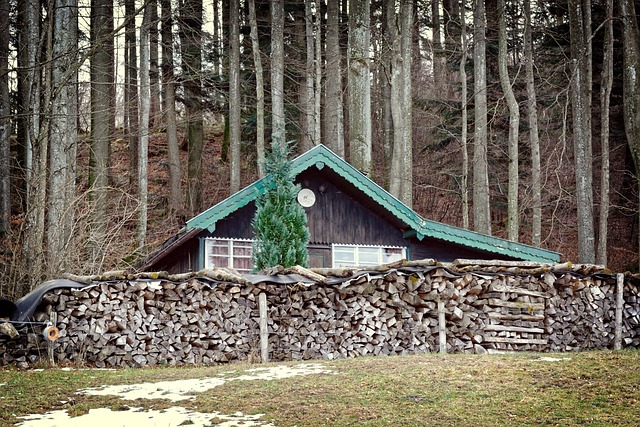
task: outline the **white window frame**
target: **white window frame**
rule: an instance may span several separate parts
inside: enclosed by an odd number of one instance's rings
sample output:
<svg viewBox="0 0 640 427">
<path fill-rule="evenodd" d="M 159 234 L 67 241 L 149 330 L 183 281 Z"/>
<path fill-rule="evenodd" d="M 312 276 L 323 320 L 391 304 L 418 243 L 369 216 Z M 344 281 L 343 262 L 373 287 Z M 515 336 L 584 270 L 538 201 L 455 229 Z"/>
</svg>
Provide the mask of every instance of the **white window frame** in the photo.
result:
<svg viewBox="0 0 640 427">
<path fill-rule="evenodd" d="M 205 247 L 204 266 L 206 269 L 217 268 L 233 268 L 242 273 L 248 273 L 251 271 L 252 267 L 248 269 L 234 266 L 234 259 L 252 259 L 253 246 L 254 240 L 250 239 L 242 239 L 238 238 L 234 239 L 230 238 L 222 238 L 212 237 L 210 238 L 205 238 Z M 226 256 L 228 264 L 227 266 L 217 266 L 213 265 L 212 259 L 211 247 L 227 247 L 227 252 Z M 243 245 L 239 247 L 245 248 L 251 247 L 251 255 L 234 255 L 234 247 L 238 247 L 238 243 Z M 225 254 L 215 254 L 216 257 L 225 257 Z"/>
<path fill-rule="evenodd" d="M 349 267 L 364 267 L 381 265 L 393 261 L 383 260 L 384 250 L 391 249 L 395 250 L 399 249 L 401 250 L 400 259 L 406 259 L 407 248 L 398 246 L 365 245 L 349 244 L 332 244 L 331 250 L 332 260 L 332 268 Z M 377 261 L 373 262 L 360 261 L 362 249 L 368 249 L 366 250 L 377 249 Z M 336 253 L 345 253 L 349 252 L 349 249 L 352 249 L 353 257 L 353 264 L 348 262 L 341 262 L 336 260 Z"/>
</svg>

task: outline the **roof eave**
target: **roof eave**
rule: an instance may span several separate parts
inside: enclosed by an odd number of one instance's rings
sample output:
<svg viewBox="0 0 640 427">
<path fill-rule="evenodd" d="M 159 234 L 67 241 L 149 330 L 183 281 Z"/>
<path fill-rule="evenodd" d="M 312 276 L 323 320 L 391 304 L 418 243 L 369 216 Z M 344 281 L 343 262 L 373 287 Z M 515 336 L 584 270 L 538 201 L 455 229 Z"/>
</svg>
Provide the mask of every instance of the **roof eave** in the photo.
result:
<svg viewBox="0 0 640 427">
<path fill-rule="evenodd" d="M 423 235 L 463 245 L 490 252 L 528 261 L 551 263 L 560 261 L 560 254 L 556 252 L 496 237 L 485 235 L 477 232 L 435 222 L 436 221 L 425 221 L 425 225 L 423 229 Z"/>
</svg>

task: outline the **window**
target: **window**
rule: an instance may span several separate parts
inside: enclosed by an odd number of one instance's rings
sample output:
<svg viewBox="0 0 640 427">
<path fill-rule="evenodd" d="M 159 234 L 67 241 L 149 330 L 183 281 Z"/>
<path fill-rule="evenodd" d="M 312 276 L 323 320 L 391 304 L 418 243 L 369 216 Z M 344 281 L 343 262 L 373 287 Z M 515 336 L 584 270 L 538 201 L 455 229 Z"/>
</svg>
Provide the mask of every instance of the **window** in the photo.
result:
<svg viewBox="0 0 640 427">
<path fill-rule="evenodd" d="M 333 264 L 333 268 L 359 266 L 357 267 L 375 266 L 388 263 L 406 258 L 406 248 L 400 247 L 367 246 L 357 245 L 340 245 L 332 244 Z"/>
<path fill-rule="evenodd" d="M 242 273 L 246 273 L 250 272 L 253 266 L 252 261 L 252 257 L 253 241 L 248 239 L 235 239 L 207 238 L 205 241 L 205 268 L 233 268 Z"/>
</svg>

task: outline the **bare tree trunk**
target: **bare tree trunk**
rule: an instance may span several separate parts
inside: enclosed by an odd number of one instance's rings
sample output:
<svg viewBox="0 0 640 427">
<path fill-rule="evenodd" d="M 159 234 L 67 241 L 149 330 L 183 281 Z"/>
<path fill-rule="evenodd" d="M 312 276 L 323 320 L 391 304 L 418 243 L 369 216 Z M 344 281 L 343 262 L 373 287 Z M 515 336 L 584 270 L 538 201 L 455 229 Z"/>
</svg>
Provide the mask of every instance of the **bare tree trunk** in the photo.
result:
<svg viewBox="0 0 640 427">
<path fill-rule="evenodd" d="M 601 122 L 601 181 L 598 244 L 597 250 L 596 263 L 603 265 L 607 265 L 608 218 L 609 217 L 610 167 L 609 144 L 609 128 L 610 101 L 613 82 L 613 43 L 614 39 L 613 28 L 613 0 L 606 0 L 606 17 L 607 21 L 605 29 L 604 50 L 601 84 L 600 98 Z"/>
<path fill-rule="evenodd" d="M 442 28 L 440 16 L 440 10 L 441 0 L 432 0 L 432 14 L 433 36 L 432 44 L 434 88 L 437 88 L 436 91 L 442 98 L 447 99 L 448 93 L 445 76 L 446 76 L 446 60 L 444 53 L 442 42 Z"/>
<path fill-rule="evenodd" d="M 526 78 L 527 90 L 527 110 L 529 126 L 529 135 L 531 151 L 531 183 L 532 205 L 532 243 L 535 247 L 540 245 L 542 232 L 541 228 L 542 218 L 541 187 L 541 171 L 540 148 L 538 126 L 537 106 L 533 66 L 533 52 L 531 16 L 530 0 L 524 0 L 525 17 L 524 44 Z"/>
<path fill-rule="evenodd" d="M 161 0 L 162 38 L 163 45 L 162 52 L 163 59 L 162 64 L 162 69 L 164 92 L 164 107 L 167 141 L 168 147 L 169 181 L 170 192 L 168 204 L 170 212 L 175 212 L 183 208 L 183 199 L 181 182 L 182 178 L 181 165 L 177 130 L 175 100 L 175 83 L 173 69 L 174 64 L 173 45 L 173 34 L 172 30 L 173 24 L 171 5 L 170 0 Z"/>
<path fill-rule="evenodd" d="M 93 204 L 90 234 L 88 245 L 92 253 L 93 267 L 101 269 L 104 252 L 104 243 L 108 224 L 109 148 L 110 129 L 112 112 L 111 107 L 111 84 L 113 80 L 113 64 L 112 50 L 105 48 L 104 44 L 112 37 L 113 5 L 112 1 L 93 0 L 91 7 L 91 43 L 96 49 L 91 58 L 91 143 L 89 185 Z"/>
<path fill-rule="evenodd" d="M 26 197 L 26 206 L 28 211 L 29 197 L 32 190 L 32 180 L 35 144 L 32 138 L 37 134 L 32 127 L 33 122 L 38 122 L 39 114 L 35 113 L 32 96 L 33 90 L 38 87 L 40 80 L 35 73 L 37 61 L 37 53 L 39 45 L 40 29 L 39 11 L 40 7 L 39 1 L 30 2 L 26 0 L 19 0 L 17 4 L 18 9 L 16 34 L 17 44 L 17 67 L 18 95 L 16 116 L 17 120 L 17 143 L 20 148 L 18 160 L 18 165 L 24 172 L 24 189 Z"/>
<path fill-rule="evenodd" d="M 345 154 L 344 139 L 344 123 L 342 95 L 342 73 L 341 60 L 342 56 L 339 43 L 340 37 L 340 17 L 339 2 L 330 0 L 327 4 L 326 56 L 325 109 L 325 134 L 326 146 L 343 158 Z"/>
<path fill-rule="evenodd" d="M 461 87 L 461 142 L 463 162 L 462 167 L 461 192 L 462 196 L 462 208 L 463 228 L 469 229 L 469 194 L 468 181 L 469 165 L 468 142 L 468 99 L 466 64 L 468 52 L 468 43 L 467 39 L 465 14 L 466 10 L 466 0 L 461 0 L 460 26 L 461 28 L 461 55 L 459 68 Z"/>
<path fill-rule="evenodd" d="M 387 48 L 385 53 L 387 53 L 385 74 L 388 87 L 388 98 L 389 128 L 385 137 L 388 138 L 388 156 L 389 165 L 388 186 L 390 193 L 397 197 L 399 196 L 400 186 L 399 182 L 400 176 L 399 168 L 403 167 L 398 157 L 394 163 L 394 152 L 396 145 L 396 133 L 401 131 L 401 122 L 403 118 L 403 113 L 400 108 L 401 106 L 401 93 L 402 87 L 400 66 L 402 65 L 400 49 L 401 45 L 400 32 L 396 7 L 396 0 L 388 0 L 385 4 L 385 28 L 387 31 L 385 35 L 386 44 Z"/>
<path fill-rule="evenodd" d="M 623 54 L 624 72 L 623 76 L 624 98 L 623 103 L 625 128 L 628 144 L 634 160 L 636 171 L 636 176 L 639 182 L 640 187 L 640 31 L 637 18 L 634 7 L 635 2 L 632 0 L 621 0 L 620 5 L 621 15 L 623 22 Z"/>
<path fill-rule="evenodd" d="M 271 89 L 272 111 L 272 141 L 275 141 L 283 147 L 286 145 L 285 134 L 284 97 L 283 91 L 284 85 L 284 39 L 283 35 L 284 29 L 284 5 L 283 0 L 272 0 L 271 5 L 272 24 L 271 31 Z"/>
<path fill-rule="evenodd" d="M 224 40 L 220 30 L 219 17 L 219 8 L 221 3 L 218 1 L 213 1 L 213 42 L 214 50 L 213 55 L 214 71 L 214 75 L 220 75 L 222 69 L 224 65 L 223 64 L 222 54 L 224 45 Z"/>
<path fill-rule="evenodd" d="M 400 194 L 400 200 L 410 207 L 413 207 L 413 134 L 412 130 L 413 106 L 412 64 L 413 54 L 413 18 L 414 14 L 413 5 L 414 0 L 402 0 L 400 9 L 401 29 L 401 54 L 403 65 L 402 73 L 403 75 L 403 85 L 402 100 L 404 112 L 404 124 L 402 132 L 402 150 L 397 155 L 401 158 L 405 165 L 402 178 L 402 188 Z"/>
<path fill-rule="evenodd" d="M 315 79 L 315 63 L 314 65 L 315 54 L 313 24 L 313 20 L 311 0 L 305 0 L 304 30 L 306 49 L 306 57 L 302 91 L 301 95 L 303 99 L 302 106 L 304 106 L 301 112 L 304 117 L 301 119 L 305 122 L 301 128 L 305 131 L 301 137 L 302 152 L 309 151 L 315 144 L 316 137 L 315 132 L 314 114 L 315 110 L 315 93 L 314 89 Z"/>
<path fill-rule="evenodd" d="M 230 49 L 229 58 L 229 128 L 230 150 L 230 194 L 233 194 L 240 190 L 241 157 L 241 115 L 240 80 L 240 33 L 239 29 L 240 23 L 238 0 L 230 0 L 230 36 L 229 45 Z"/>
<path fill-rule="evenodd" d="M 47 122 L 41 119 L 41 98 L 48 106 L 51 96 L 51 72 L 45 72 L 46 78 L 43 85 L 42 69 L 50 70 L 52 59 L 51 49 L 42 49 L 41 36 L 46 39 L 45 45 L 51 47 L 52 21 L 48 20 L 48 31 L 40 31 L 40 1 L 21 1 L 20 10 L 24 20 L 23 37 L 19 37 L 19 43 L 25 43 L 20 50 L 25 54 L 17 57 L 22 60 L 24 75 L 20 80 L 21 88 L 21 120 L 26 154 L 26 186 L 27 190 L 25 243 L 22 251 L 25 262 L 29 267 L 25 289 L 30 290 L 41 282 L 45 268 L 45 228 L 47 189 L 48 142 L 48 129 L 45 125 L 41 131 L 41 122 Z M 46 58 L 45 66 L 41 67 L 38 60 L 45 50 Z"/>
<path fill-rule="evenodd" d="M 519 205 L 518 201 L 519 171 L 518 165 L 519 161 L 518 146 L 520 113 L 518 103 L 512 88 L 507 66 L 507 40 L 505 0 L 498 0 L 499 30 L 499 52 L 498 59 L 500 80 L 503 92 L 505 96 L 509 111 L 509 128 L 508 147 L 509 159 L 508 174 L 509 178 L 508 189 L 508 221 L 507 228 L 509 240 L 517 242 L 519 233 Z"/>
<path fill-rule="evenodd" d="M 392 66 L 393 44 L 392 35 L 397 36 L 397 30 L 391 28 L 395 21 L 395 0 L 388 0 L 384 2 L 382 10 L 382 34 L 384 35 L 381 42 L 381 51 L 378 63 L 379 67 L 378 73 L 381 87 L 380 94 L 382 129 L 382 145 L 384 154 L 386 183 L 387 190 L 389 187 L 391 161 L 393 150 L 393 120 L 391 103 L 392 95 Z"/>
<path fill-rule="evenodd" d="M 188 160 L 187 177 L 187 201 L 188 209 L 191 214 L 197 214 L 202 208 L 202 160 L 204 139 L 203 128 L 202 91 L 202 0 L 186 0 L 181 3 L 180 14 L 180 28 L 183 71 L 184 76 L 183 83 L 185 103 L 185 113 L 187 125 Z"/>
<path fill-rule="evenodd" d="M 75 189 L 77 137 L 77 60 L 77 0 L 60 0 L 55 2 L 54 26 L 52 83 L 53 95 L 50 105 L 51 118 L 50 125 L 49 178 L 47 244 L 48 266 L 51 273 L 58 274 L 66 268 L 66 255 L 71 236 L 75 218 L 73 204 Z"/>
<path fill-rule="evenodd" d="M 0 237 L 10 229 L 11 199 L 10 172 L 10 104 L 8 80 L 9 48 L 9 44 L 10 28 L 9 23 L 10 9 L 8 0 L 0 0 L 0 114 Z"/>
<path fill-rule="evenodd" d="M 17 118 L 18 125 L 17 140 L 23 151 L 23 165 L 25 176 L 25 187 L 27 198 L 27 212 L 29 212 L 30 197 L 35 190 L 34 175 L 39 168 L 36 156 L 40 123 L 40 98 L 39 93 L 41 85 L 40 67 L 38 59 L 39 52 L 41 52 L 40 43 L 41 30 L 40 17 L 40 1 L 19 0 L 18 5 L 18 58 L 18 90 L 19 96 Z"/>
<path fill-rule="evenodd" d="M 125 92 L 124 96 L 125 102 L 125 123 L 124 127 L 125 135 L 129 145 L 129 155 L 130 163 L 129 167 L 130 179 L 130 186 L 134 188 L 137 184 L 138 158 L 138 135 L 139 113 L 137 51 L 137 43 L 135 19 L 135 0 L 125 0 L 125 16 L 127 20 L 125 35 Z"/>
<path fill-rule="evenodd" d="M 571 92 L 573 119 L 573 134 L 576 182 L 578 240 L 578 252 L 579 262 L 588 263 L 595 263 L 595 241 L 593 215 L 592 163 L 591 131 L 590 118 L 590 100 L 591 86 L 589 64 L 586 55 L 588 42 L 585 38 L 583 5 L 580 0 L 569 0 L 569 10 L 572 65 L 572 77 Z"/>
<path fill-rule="evenodd" d="M 150 57 L 149 66 L 150 92 L 150 117 L 149 122 L 150 129 L 154 129 L 159 123 L 161 110 L 160 105 L 160 95 L 159 56 L 159 42 L 158 19 L 158 4 L 157 0 L 149 0 L 145 9 L 149 9 L 150 13 L 149 20 L 149 53 Z"/>
<path fill-rule="evenodd" d="M 249 0 L 249 18 L 251 30 L 252 49 L 256 79 L 256 143 L 258 170 L 259 178 L 265 175 L 264 171 L 265 151 L 265 123 L 264 118 L 265 102 L 263 69 L 259 42 L 257 21 L 255 7 L 255 0 Z"/>
<path fill-rule="evenodd" d="M 148 211 L 148 154 L 149 132 L 150 106 L 150 83 L 149 68 L 150 58 L 149 45 L 151 18 L 150 8 L 146 7 L 144 13 L 140 34 L 140 123 L 138 171 L 138 199 L 139 203 L 137 231 L 137 240 L 138 250 L 143 256 L 146 252 L 146 242 Z"/>
<path fill-rule="evenodd" d="M 369 60 L 370 38 L 370 0 L 349 0 L 349 29 L 348 52 L 348 82 L 349 132 L 350 162 L 365 175 L 370 176 L 372 171 L 371 167 L 372 151 L 370 77 Z"/>
<path fill-rule="evenodd" d="M 322 87 L 322 65 L 323 61 L 322 54 L 322 31 L 321 24 L 322 14 L 320 2 L 316 2 L 316 8 L 314 16 L 314 21 L 313 30 L 316 35 L 315 44 L 315 82 L 313 116 L 314 132 L 314 145 L 322 144 L 322 125 L 321 121 Z"/>
<path fill-rule="evenodd" d="M 490 198 L 488 172 L 487 143 L 487 105 L 486 60 L 486 21 L 484 5 L 484 0 L 476 0 L 474 14 L 474 93 L 475 105 L 474 110 L 475 120 L 473 166 L 473 195 L 474 229 L 480 233 L 491 234 Z"/>
<path fill-rule="evenodd" d="M 390 35 L 393 41 L 392 48 L 392 62 L 391 103 L 394 129 L 393 152 L 391 162 L 391 170 L 389 182 L 390 193 L 408 206 L 412 207 L 412 116 L 411 69 L 412 57 L 413 13 L 412 0 L 402 0 L 400 10 L 400 14 L 396 17 L 397 21 L 390 26 L 399 29 L 399 33 L 394 30 Z"/>
</svg>

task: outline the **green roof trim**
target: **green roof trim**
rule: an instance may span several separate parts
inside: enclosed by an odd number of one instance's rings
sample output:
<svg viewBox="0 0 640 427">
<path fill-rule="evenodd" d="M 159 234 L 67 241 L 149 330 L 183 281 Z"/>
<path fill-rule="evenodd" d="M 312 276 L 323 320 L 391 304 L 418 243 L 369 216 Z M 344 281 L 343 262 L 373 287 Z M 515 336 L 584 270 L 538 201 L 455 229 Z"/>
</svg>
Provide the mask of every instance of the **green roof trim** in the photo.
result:
<svg viewBox="0 0 640 427">
<path fill-rule="evenodd" d="M 311 167 L 329 168 L 360 190 L 406 225 L 411 231 L 404 234 L 417 237 L 420 241 L 425 237 L 435 238 L 489 252 L 529 261 L 546 262 L 558 262 L 561 255 L 555 252 L 522 244 L 429 220 L 424 219 L 414 211 L 343 159 L 323 145 L 318 145 L 292 160 L 292 174 L 297 175 Z M 189 220 L 186 225 L 187 231 L 196 228 L 214 231 L 217 222 L 253 201 L 265 191 L 266 180 L 262 178 Z"/>
</svg>

